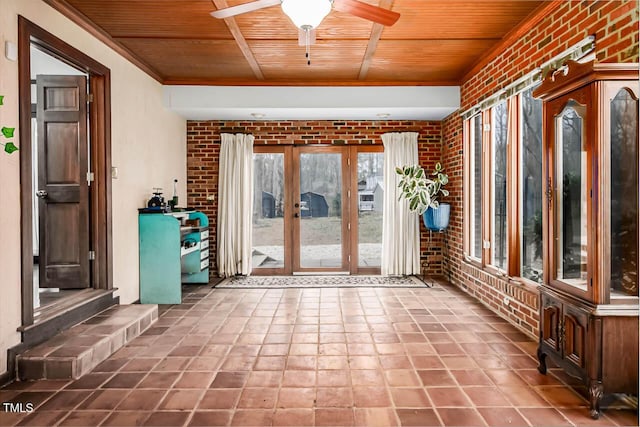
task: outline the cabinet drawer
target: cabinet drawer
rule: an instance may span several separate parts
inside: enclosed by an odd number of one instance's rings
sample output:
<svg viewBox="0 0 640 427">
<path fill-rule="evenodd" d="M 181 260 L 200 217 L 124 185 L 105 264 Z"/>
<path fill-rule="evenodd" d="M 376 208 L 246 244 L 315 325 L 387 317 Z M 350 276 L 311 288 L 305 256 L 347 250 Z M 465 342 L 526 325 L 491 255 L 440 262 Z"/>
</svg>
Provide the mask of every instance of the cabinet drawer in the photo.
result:
<svg viewBox="0 0 640 427">
<path fill-rule="evenodd" d="M 201 260 L 208 258 L 209 254 L 209 250 L 207 249 L 201 251 L 201 257 L 200 255 Z"/>
<path fill-rule="evenodd" d="M 205 230 L 201 231 L 201 240 L 203 240 L 208 239 L 209 235 L 209 231 L 208 230 Z"/>
<path fill-rule="evenodd" d="M 208 258 L 206 259 L 201 261 L 201 270 L 203 270 L 209 267 L 209 262 Z"/>
<path fill-rule="evenodd" d="M 200 244 L 200 249 L 203 250 L 207 249 L 209 246 L 209 240 L 207 239 L 203 239 Z"/>
</svg>

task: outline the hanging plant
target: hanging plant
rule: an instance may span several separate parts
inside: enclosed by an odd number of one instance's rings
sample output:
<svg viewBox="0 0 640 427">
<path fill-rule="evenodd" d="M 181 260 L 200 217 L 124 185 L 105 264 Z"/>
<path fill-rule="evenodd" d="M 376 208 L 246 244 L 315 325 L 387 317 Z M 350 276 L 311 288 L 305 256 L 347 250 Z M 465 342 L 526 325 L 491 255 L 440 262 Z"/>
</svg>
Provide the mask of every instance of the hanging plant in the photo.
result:
<svg viewBox="0 0 640 427">
<path fill-rule="evenodd" d="M 10 154 L 18 150 L 18 148 L 11 140 L 6 142 L 0 142 L 0 144 L 4 146 L 4 151 L 9 154 Z M 11 127 L 7 127 L 3 126 L 0 131 L 4 138 L 9 139 L 14 137 L 15 128 Z M 3 104 L 4 96 L 0 95 L 0 106 L 4 105 Z"/>
</svg>

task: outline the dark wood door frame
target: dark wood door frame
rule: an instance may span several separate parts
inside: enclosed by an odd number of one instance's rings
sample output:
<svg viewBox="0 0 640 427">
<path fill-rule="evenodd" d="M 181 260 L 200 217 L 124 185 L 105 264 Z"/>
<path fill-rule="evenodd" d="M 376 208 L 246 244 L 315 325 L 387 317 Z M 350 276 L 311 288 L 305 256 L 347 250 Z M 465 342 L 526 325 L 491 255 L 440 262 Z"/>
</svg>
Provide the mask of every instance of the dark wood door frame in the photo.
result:
<svg viewBox="0 0 640 427">
<path fill-rule="evenodd" d="M 89 93 L 94 97 L 89 109 L 91 152 L 89 163 L 94 176 L 90 198 L 90 243 L 96 259 L 92 262 L 91 271 L 94 289 L 113 289 L 112 245 L 111 188 L 110 90 L 110 70 L 96 61 L 20 15 L 18 19 L 19 71 L 19 127 L 20 141 L 21 221 L 22 302 L 22 327 L 33 324 L 33 254 L 31 201 L 32 193 L 32 174 L 31 107 L 30 48 L 32 44 L 38 48 L 64 62 L 89 74 Z"/>
</svg>

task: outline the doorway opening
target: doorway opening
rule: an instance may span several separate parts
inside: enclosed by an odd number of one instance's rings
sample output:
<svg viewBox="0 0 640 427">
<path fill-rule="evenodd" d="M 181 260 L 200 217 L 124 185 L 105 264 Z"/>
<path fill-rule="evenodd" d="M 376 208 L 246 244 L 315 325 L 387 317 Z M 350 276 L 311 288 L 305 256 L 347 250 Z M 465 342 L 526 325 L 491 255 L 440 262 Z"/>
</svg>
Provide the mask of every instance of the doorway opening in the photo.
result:
<svg viewBox="0 0 640 427">
<path fill-rule="evenodd" d="M 22 331 L 24 345 L 40 342 L 59 331 L 91 316 L 117 301 L 112 297 L 111 231 L 111 189 L 109 69 L 24 18 L 19 16 L 19 63 L 21 211 L 22 297 Z"/>
<path fill-rule="evenodd" d="M 382 178 L 383 158 L 382 146 L 307 146 L 254 146 L 254 200 L 253 223 L 253 274 L 380 274 L 382 248 L 382 200 L 384 191 Z"/>
</svg>

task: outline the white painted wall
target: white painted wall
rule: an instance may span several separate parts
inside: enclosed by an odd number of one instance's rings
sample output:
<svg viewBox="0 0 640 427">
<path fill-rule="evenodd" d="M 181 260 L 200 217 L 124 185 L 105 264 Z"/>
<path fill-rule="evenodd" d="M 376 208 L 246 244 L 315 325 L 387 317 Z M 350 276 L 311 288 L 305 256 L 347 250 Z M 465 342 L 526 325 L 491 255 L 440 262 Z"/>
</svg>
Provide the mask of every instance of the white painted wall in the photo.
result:
<svg viewBox="0 0 640 427">
<path fill-rule="evenodd" d="M 179 179 L 179 195 L 182 201 L 186 199 L 186 120 L 163 107 L 162 86 L 139 69 L 40 0 L 0 0 L 0 95 L 5 95 L 5 105 L 0 106 L 0 126 L 18 126 L 18 63 L 7 60 L 4 55 L 4 41 L 18 43 L 18 14 L 23 16 L 111 69 L 111 110 L 112 162 L 119 169 L 119 178 L 114 180 L 112 189 L 113 211 L 113 250 L 114 284 L 123 303 L 131 303 L 139 298 L 137 207 L 143 207 L 153 187 L 164 187 L 166 195 L 171 195 L 173 178 Z M 0 270 L 2 277 L 0 284 L 0 372 L 5 372 L 7 349 L 19 343 L 21 336 L 15 331 L 21 324 L 20 306 L 21 302 L 20 265 L 19 152 L 9 155 L 0 151 Z"/>
</svg>

